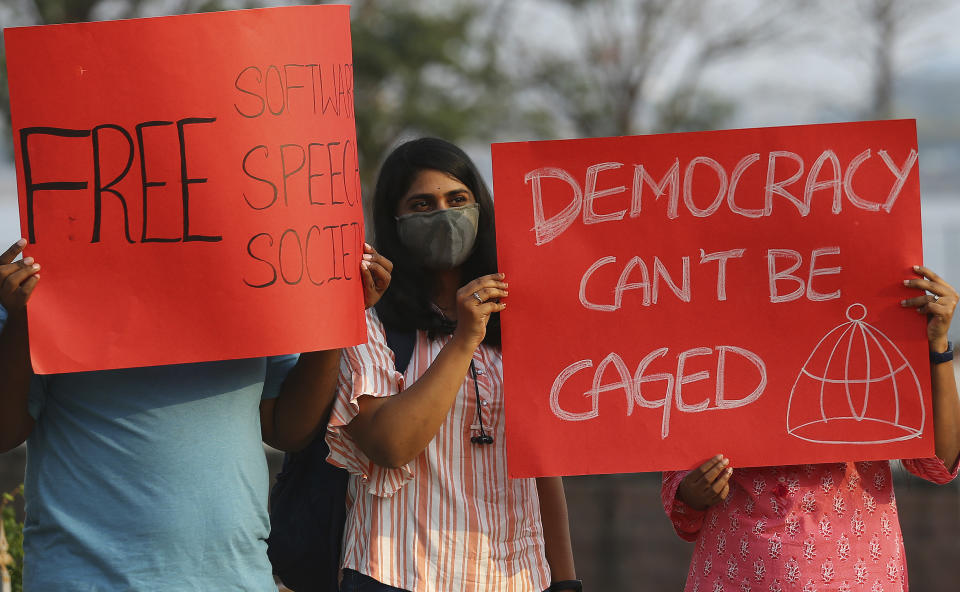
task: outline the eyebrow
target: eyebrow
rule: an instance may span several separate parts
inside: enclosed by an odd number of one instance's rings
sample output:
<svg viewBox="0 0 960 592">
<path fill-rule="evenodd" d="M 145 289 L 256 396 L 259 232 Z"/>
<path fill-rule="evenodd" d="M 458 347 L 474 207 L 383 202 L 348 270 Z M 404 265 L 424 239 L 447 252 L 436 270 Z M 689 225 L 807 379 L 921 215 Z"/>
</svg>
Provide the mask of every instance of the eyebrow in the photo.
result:
<svg viewBox="0 0 960 592">
<path fill-rule="evenodd" d="M 418 199 L 433 199 L 436 195 L 427 191 L 423 193 L 413 194 L 403 199 L 404 202 L 407 202 Z M 449 191 L 443 194 L 446 197 L 454 196 L 460 194 L 473 195 L 471 191 L 465 187 L 464 188 L 456 189 Z"/>
</svg>

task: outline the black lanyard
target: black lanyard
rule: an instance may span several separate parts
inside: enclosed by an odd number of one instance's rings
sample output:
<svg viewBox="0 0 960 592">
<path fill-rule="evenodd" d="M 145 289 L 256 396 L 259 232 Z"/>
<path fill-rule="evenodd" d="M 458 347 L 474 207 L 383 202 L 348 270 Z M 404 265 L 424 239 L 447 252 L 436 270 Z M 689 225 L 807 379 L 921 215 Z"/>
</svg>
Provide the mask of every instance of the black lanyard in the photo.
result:
<svg viewBox="0 0 960 592">
<path fill-rule="evenodd" d="M 477 420 L 479 425 L 480 433 L 479 435 L 472 436 L 470 440 L 472 443 L 481 445 L 492 444 L 494 440 L 493 436 L 486 433 L 483 426 L 481 410 L 481 401 L 477 378 L 477 373 L 474 362 L 471 358 L 470 367 L 471 373 L 475 390 L 477 414 Z"/>
</svg>

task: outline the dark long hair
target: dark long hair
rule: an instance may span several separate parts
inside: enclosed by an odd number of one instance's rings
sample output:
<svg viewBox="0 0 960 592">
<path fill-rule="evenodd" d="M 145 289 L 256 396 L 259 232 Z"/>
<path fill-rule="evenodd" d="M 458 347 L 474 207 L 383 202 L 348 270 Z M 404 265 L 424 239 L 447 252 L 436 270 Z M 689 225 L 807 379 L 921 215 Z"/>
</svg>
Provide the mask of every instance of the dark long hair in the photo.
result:
<svg viewBox="0 0 960 592">
<path fill-rule="evenodd" d="M 386 326 L 399 331 L 426 330 L 432 334 L 452 332 L 453 326 L 434 311 L 431 306 L 434 277 L 432 272 L 424 268 L 400 242 L 395 217 L 398 203 L 409 189 L 417 175 L 423 170 L 434 170 L 450 175 L 464 184 L 473 194 L 479 206 L 478 232 L 474 251 L 461 266 L 461 286 L 481 276 L 497 272 L 493 201 L 490 192 L 470 158 L 458 147 L 444 140 L 433 138 L 422 138 L 404 143 L 392 151 L 381 166 L 373 196 L 373 213 L 376 249 L 394 263 L 390 286 L 376 306 L 379 317 Z M 488 323 L 484 343 L 500 347 L 499 313 L 494 313 Z"/>
</svg>

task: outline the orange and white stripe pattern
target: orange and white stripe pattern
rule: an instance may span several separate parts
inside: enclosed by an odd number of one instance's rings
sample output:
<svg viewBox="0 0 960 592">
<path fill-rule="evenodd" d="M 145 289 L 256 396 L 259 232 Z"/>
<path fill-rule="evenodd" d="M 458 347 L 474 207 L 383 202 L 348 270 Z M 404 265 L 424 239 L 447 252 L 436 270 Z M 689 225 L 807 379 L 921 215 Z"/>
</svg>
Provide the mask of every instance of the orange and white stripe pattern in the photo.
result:
<svg viewBox="0 0 960 592">
<path fill-rule="evenodd" d="M 351 472 L 342 567 L 353 569 L 388 585 L 415 592 L 539 592 L 549 587 L 549 570 L 545 557 L 537 491 L 534 479 L 508 479 L 504 432 L 501 351 L 482 345 L 474 355 L 484 430 L 495 438 L 492 445 L 474 445 L 469 439 L 479 433 L 473 377 L 467 373 L 457 398 L 438 434 L 418 457 L 400 469 L 388 469 L 372 463 L 343 429 L 359 411 L 355 401 L 362 396 L 392 396 L 424 374 L 450 336 L 430 340 L 424 331 L 418 332 L 413 354 L 404 376 L 395 371 L 394 356 L 386 343 L 383 327 L 373 310 L 367 312 L 368 342 L 343 351 L 338 391 L 326 437 L 331 450 L 328 461 Z"/>
</svg>

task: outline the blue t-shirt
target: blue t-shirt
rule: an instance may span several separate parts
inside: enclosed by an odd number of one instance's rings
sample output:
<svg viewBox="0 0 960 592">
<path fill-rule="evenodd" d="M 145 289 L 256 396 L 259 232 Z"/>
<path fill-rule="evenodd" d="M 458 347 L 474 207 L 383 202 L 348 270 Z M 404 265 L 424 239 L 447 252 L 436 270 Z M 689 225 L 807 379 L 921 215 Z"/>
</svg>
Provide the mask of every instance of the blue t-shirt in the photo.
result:
<svg viewBox="0 0 960 592">
<path fill-rule="evenodd" d="M 171 592 L 222 591 L 265 592 L 276 591 L 266 553 L 268 473 L 261 443 L 259 409 L 260 399 L 275 397 L 296 356 L 277 357 L 42 376 L 33 378 L 28 409 L 37 422 L 27 442 L 25 552 L 24 588 L 30 592 L 157 591 Z"/>
</svg>

